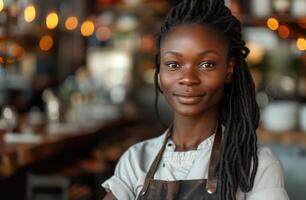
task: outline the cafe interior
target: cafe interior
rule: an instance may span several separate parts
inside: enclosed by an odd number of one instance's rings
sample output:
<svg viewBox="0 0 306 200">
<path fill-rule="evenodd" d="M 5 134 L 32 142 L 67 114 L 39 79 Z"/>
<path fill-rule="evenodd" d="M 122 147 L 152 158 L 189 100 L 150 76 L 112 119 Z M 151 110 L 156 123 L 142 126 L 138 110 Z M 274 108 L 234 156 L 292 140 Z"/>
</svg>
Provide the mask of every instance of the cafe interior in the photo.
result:
<svg viewBox="0 0 306 200">
<path fill-rule="evenodd" d="M 102 200 L 106 193 L 100 184 L 112 175 L 117 162 L 124 151 L 137 142 L 160 135 L 171 122 L 172 112 L 161 94 L 158 101 L 159 117 L 154 110 L 155 97 L 154 78 L 156 49 L 155 40 L 161 24 L 170 7 L 179 1 L 173 0 L 0 0 L 0 200 Z M 256 86 L 256 99 L 260 108 L 261 118 L 257 132 L 258 144 L 270 147 L 282 162 L 285 176 L 285 187 L 290 198 L 294 200 L 306 200 L 306 68 L 306 0 L 225 0 L 227 5 L 242 24 L 243 36 L 250 51 L 247 61 Z"/>
</svg>

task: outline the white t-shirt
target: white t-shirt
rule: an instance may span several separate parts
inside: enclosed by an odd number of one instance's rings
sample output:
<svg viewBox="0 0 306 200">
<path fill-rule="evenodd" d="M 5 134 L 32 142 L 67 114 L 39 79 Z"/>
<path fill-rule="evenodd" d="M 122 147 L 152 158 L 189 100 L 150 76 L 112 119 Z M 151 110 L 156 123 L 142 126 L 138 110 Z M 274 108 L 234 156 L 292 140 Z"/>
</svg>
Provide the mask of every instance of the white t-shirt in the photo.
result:
<svg viewBox="0 0 306 200">
<path fill-rule="evenodd" d="M 158 137 L 138 143 L 129 148 L 121 157 L 115 169 L 114 175 L 103 183 L 102 185 L 107 191 L 111 191 L 118 200 L 133 200 L 137 198 L 143 186 L 145 180 L 145 176 L 159 151 L 166 135 L 166 131 L 164 134 Z M 177 180 L 207 179 L 210 154 L 214 138 L 214 134 L 201 143 L 196 150 L 194 150 L 183 152 L 176 152 L 174 143 L 170 138 L 168 141 L 165 150 L 158 168 L 153 179 L 170 181 Z M 259 163 L 253 189 L 246 194 L 246 200 L 289 200 L 288 196 L 284 188 L 283 168 L 280 162 L 269 148 L 259 147 L 258 150 L 258 155 Z M 237 196 L 237 200 L 244 200 L 244 194 L 238 189 Z"/>
</svg>

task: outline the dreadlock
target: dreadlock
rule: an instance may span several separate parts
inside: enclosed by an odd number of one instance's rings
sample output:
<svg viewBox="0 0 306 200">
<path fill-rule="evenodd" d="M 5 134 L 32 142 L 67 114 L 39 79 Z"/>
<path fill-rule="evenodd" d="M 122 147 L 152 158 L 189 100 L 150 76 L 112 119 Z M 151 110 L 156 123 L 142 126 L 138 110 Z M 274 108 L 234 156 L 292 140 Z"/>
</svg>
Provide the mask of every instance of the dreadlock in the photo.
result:
<svg viewBox="0 0 306 200">
<path fill-rule="evenodd" d="M 158 76 L 160 68 L 160 46 L 167 33 L 176 26 L 184 24 L 201 24 L 219 31 L 227 41 L 228 45 L 228 57 L 235 59 L 235 65 L 231 83 L 226 83 L 224 87 L 224 93 L 220 103 L 220 115 L 219 120 L 225 127 L 219 165 L 220 188 L 219 193 L 221 200 L 235 200 L 238 187 L 244 192 L 248 192 L 252 189 L 256 173 L 258 166 L 256 130 L 259 122 L 259 109 L 255 99 L 255 90 L 254 83 L 245 60 L 249 52 L 242 38 L 241 29 L 241 25 L 238 19 L 233 16 L 229 8 L 224 5 L 224 0 L 183 0 L 172 8 L 169 12 L 157 38 L 157 45 L 158 51 L 155 58 L 156 68 L 154 77 L 155 87 L 155 110 L 158 115 L 158 95 L 161 91 L 158 82 Z"/>
</svg>

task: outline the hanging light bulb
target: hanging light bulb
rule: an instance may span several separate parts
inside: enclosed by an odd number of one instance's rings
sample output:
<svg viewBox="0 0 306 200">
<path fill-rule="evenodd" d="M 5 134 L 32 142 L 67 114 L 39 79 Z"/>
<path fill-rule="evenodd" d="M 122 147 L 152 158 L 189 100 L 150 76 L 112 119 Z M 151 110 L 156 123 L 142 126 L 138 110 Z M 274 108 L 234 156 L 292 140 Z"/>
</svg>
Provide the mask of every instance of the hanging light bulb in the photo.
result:
<svg viewBox="0 0 306 200">
<path fill-rule="evenodd" d="M 272 17 L 270 17 L 267 21 L 267 25 L 269 29 L 273 30 L 277 30 L 279 26 L 279 24 L 278 20 Z"/>
<path fill-rule="evenodd" d="M 56 28 L 59 22 L 59 19 L 57 13 L 53 12 L 51 13 L 49 13 L 46 18 L 46 25 L 48 29 L 52 29 Z"/>
<path fill-rule="evenodd" d="M 81 34 L 86 37 L 87 37 L 91 36 L 94 32 L 95 29 L 94 24 L 92 21 L 88 20 L 84 22 L 83 22 L 81 26 Z"/>
<path fill-rule="evenodd" d="M 4 8 L 4 4 L 3 0 L 0 0 L 0 13 Z"/>
<path fill-rule="evenodd" d="M 24 11 L 24 17 L 26 22 L 31 22 L 35 19 L 36 15 L 36 10 L 34 6 L 33 5 L 31 6 L 27 6 Z"/>
<path fill-rule="evenodd" d="M 52 36 L 48 35 L 43 36 L 40 40 L 39 43 L 39 45 L 41 50 L 46 51 L 50 50 L 52 48 L 54 41 L 53 43 L 53 39 Z"/>
<path fill-rule="evenodd" d="M 305 51 L 306 49 L 306 39 L 304 38 L 298 38 L 296 43 L 297 47 L 300 51 Z"/>
<path fill-rule="evenodd" d="M 71 16 L 67 18 L 65 22 L 65 26 L 67 30 L 72 30 L 76 29 L 78 25 L 78 21 L 77 17 L 73 16 Z"/>
</svg>

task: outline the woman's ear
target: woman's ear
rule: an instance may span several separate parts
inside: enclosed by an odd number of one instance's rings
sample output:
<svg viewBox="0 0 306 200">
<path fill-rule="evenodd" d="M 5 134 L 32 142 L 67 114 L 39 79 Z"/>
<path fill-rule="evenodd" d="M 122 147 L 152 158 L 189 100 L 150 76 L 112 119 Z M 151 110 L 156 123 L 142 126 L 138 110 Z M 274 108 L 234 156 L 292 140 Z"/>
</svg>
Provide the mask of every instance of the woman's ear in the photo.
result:
<svg viewBox="0 0 306 200">
<path fill-rule="evenodd" d="M 230 83 L 232 81 L 232 77 L 234 69 L 236 63 L 235 58 L 232 57 L 232 59 L 231 57 L 227 65 L 227 70 L 225 80 L 226 83 Z"/>
</svg>

